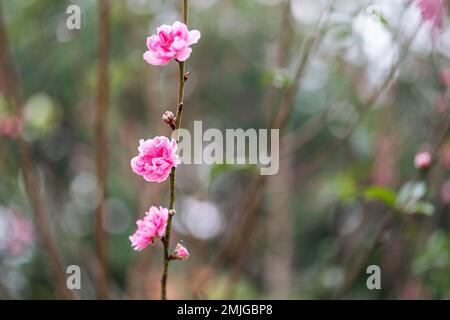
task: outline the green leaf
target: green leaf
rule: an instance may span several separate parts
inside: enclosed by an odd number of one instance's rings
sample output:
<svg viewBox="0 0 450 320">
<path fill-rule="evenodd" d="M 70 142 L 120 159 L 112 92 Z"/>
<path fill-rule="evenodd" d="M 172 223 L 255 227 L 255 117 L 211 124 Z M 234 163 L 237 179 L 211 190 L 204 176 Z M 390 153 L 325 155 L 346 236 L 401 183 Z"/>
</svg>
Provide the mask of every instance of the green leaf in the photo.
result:
<svg viewBox="0 0 450 320">
<path fill-rule="evenodd" d="M 416 213 L 423 214 L 427 216 L 429 216 L 433 215 L 435 210 L 433 205 L 431 203 L 423 201 L 420 201 L 415 204 L 414 209 L 410 212 L 408 213 Z"/>
<path fill-rule="evenodd" d="M 397 209 L 404 213 L 408 214 L 412 214 L 416 213 L 423 214 L 429 216 L 434 213 L 434 208 L 432 204 L 428 202 L 424 201 L 420 201 L 426 193 L 427 188 L 424 182 L 407 182 L 401 189 L 397 197 L 396 204 Z"/>
<path fill-rule="evenodd" d="M 400 208 L 410 207 L 415 204 L 425 195 L 427 189 L 424 182 L 407 182 L 400 190 L 397 197 L 396 201 L 396 205 Z"/>
<path fill-rule="evenodd" d="M 257 168 L 257 166 L 256 165 L 246 164 L 242 165 L 232 164 L 215 164 L 210 167 L 209 174 L 209 180 L 211 181 L 213 180 L 223 173 L 230 171 L 241 171 L 256 172 Z"/>
<path fill-rule="evenodd" d="M 265 71 L 262 76 L 262 78 L 263 84 L 267 85 L 271 85 L 277 88 L 285 89 L 289 87 L 289 86 L 292 82 L 292 77 L 289 73 L 288 70 L 282 69 L 274 69 L 269 71 Z"/>
<path fill-rule="evenodd" d="M 391 207 L 395 207 L 396 197 L 396 195 L 394 191 L 388 188 L 373 186 L 368 188 L 364 191 L 364 196 L 366 199 L 373 200 L 378 200 L 382 202 Z"/>
<path fill-rule="evenodd" d="M 389 27 L 389 23 L 385 16 L 381 14 L 379 15 L 381 16 L 379 16 L 381 24 L 385 27 Z"/>
</svg>

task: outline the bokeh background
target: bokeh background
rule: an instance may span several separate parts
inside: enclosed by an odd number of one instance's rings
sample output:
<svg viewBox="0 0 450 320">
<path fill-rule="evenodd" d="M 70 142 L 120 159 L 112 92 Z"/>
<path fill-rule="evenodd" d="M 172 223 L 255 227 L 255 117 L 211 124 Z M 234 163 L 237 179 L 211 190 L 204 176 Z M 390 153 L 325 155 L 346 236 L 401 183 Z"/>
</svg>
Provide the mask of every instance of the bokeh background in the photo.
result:
<svg viewBox="0 0 450 320">
<path fill-rule="evenodd" d="M 183 165 L 177 170 L 175 227 L 172 243 L 182 239 L 192 255 L 188 261 L 170 263 L 168 298 L 320 299 L 325 298 L 410 299 L 450 299 L 450 60 L 450 25 L 447 18 L 449 1 L 435 0 L 320 1 L 316 0 L 191 0 L 188 25 L 203 34 L 186 65 L 192 77 L 187 82 L 183 126 L 190 129 L 194 120 L 203 120 L 203 128 L 266 128 L 276 119 L 274 126 L 281 128 L 280 173 L 262 178 L 252 166 L 211 165 Z M 146 39 L 159 25 L 181 20 L 182 1 L 144 0 L 109 0 L 109 27 L 101 34 L 98 1 L 1 0 L 3 23 L 9 41 L 1 43 L 11 57 L 1 54 L 0 109 L 0 299 L 50 299 L 58 297 L 58 271 L 48 253 L 30 193 L 42 200 L 44 220 L 64 273 L 67 265 L 80 265 L 83 289 L 74 291 L 77 298 L 92 299 L 99 297 L 97 287 L 99 260 L 96 250 L 95 212 L 101 205 L 107 214 L 103 226 L 107 233 L 108 298 L 129 299 L 158 299 L 162 259 L 161 245 L 137 253 L 132 250 L 128 237 L 135 230 L 135 221 L 152 205 L 168 205 L 168 183 L 148 183 L 131 172 L 129 161 L 137 152 L 138 139 L 171 133 L 160 117 L 164 111 L 175 110 L 178 68 L 175 62 L 164 68 L 147 65 L 142 59 Z M 107 47 L 108 111 L 97 118 L 99 83 L 99 48 L 106 33 L 111 41 Z M 96 133 L 99 124 L 106 129 L 108 171 L 105 197 L 99 196 Z M 372 264 L 381 266 L 382 290 L 367 290 L 367 266 Z M 81 8 L 81 30 L 66 29 L 67 7 L 73 3 Z M 413 159 L 421 152 L 429 153 L 433 161 L 418 168 Z M 24 183 L 24 170 L 35 172 L 29 190 Z M 18 102 L 10 97 L 14 89 L 23 98 Z M 28 152 L 28 162 L 23 160 L 22 145 Z M 12 78 L 11 67 L 16 69 L 19 80 Z"/>
</svg>

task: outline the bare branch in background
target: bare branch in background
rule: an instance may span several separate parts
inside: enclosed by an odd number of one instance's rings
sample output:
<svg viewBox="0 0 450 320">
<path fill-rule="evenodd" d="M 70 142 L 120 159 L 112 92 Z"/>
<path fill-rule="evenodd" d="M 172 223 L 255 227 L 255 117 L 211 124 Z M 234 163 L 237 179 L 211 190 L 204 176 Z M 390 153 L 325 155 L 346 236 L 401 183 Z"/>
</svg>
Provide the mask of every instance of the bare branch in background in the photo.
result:
<svg viewBox="0 0 450 320">
<path fill-rule="evenodd" d="M 360 254 L 360 255 L 350 267 L 349 265 L 349 271 L 342 286 L 338 288 L 334 294 L 334 298 L 343 298 L 348 293 L 355 283 L 358 277 L 363 271 L 370 259 L 383 244 L 383 238 L 385 234 L 392 226 L 395 220 L 396 211 L 390 210 L 385 216 L 375 232 L 375 236 L 368 249 Z M 432 149 L 432 159 L 436 159 L 441 148 L 450 135 L 450 119 L 448 115 L 445 119 L 445 127 L 442 133 L 436 137 L 436 142 Z M 431 170 L 427 170 L 422 177 L 416 177 L 416 179 L 425 180 L 430 171 Z M 417 174 L 420 174 L 419 170 Z"/>
<path fill-rule="evenodd" d="M 244 202 L 243 208 L 243 212 L 235 229 L 218 251 L 218 253 L 214 259 L 212 265 L 217 266 L 227 257 L 232 257 L 234 261 L 233 274 L 234 281 L 236 281 L 253 230 L 258 210 L 258 203 L 267 180 L 265 176 L 259 175 L 253 179 L 251 190 Z M 293 79 L 288 87 L 282 94 L 280 103 L 276 109 L 276 114 L 274 120 L 269 121 L 269 128 L 275 128 L 284 129 L 290 114 L 302 80 L 311 55 L 317 47 L 321 40 L 322 30 L 332 6 L 333 1 L 329 0 L 319 19 L 315 34 L 305 40 L 303 50 L 299 57 L 299 61 Z M 203 279 L 196 287 L 197 293 L 201 292 L 208 279 Z M 280 37 L 280 41 L 283 41 L 283 37 Z M 285 13 L 290 14 L 288 9 Z M 285 32 L 282 27 L 281 32 Z"/>
<path fill-rule="evenodd" d="M 97 277 L 97 296 L 100 300 L 108 298 L 108 252 L 107 247 L 108 237 L 105 229 L 106 221 L 106 211 L 108 163 L 108 142 L 107 125 L 109 98 L 109 79 L 108 70 L 110 41 L 109 0 L 99 0 L 98 33 L 99 45 L 97 53 L 98 64 L 96 113 L 95 128 L 96 161 L 97 175 L 97 190 L 98 204 L 95 215 L 95 228 L 96 250 L 98 260 Z"/>
<path fill-rule="evenodd" d="M 52 269 L 52 274 L 55 279 L 58 297 L 66 299 L 74 298 L 74 295 L 68 289 L 66 285 L 66 275 L 62 260 L 51 231 L 51 224 L 45 211 L 44 206 L 44 200 L 42 197 L 42 191 L 39 187 L 39 180 L 36 173 L 36 166 L 33 161 L 31 155 L 32 152 L 29 144 L 24 138 L 21 133 L 17 138 L 19 147 L 21 166 L 24 182 L 25 190 L 34 213 L 36 226 L 45 250 L 50 260 L 50 264 Z M 14 107 L 19 118 L 23 123 L 23 109 L 24 103 L 21 94 L 21 86 L 19 77 L 14 65 L 15 65 L 10 52 L 6 30 L 2 9 L 0 4 L 0 55 L 1 71 L 0 76 L 4 87 L 5 93 L 10 102 Z"/>
<path fill-rule="evenodd" d="M 311 141 L 326 129 L 328 125 L 327 120 L 327 116 L 328 108 L 310 119 L 303 125 L 293 130 L 282 137 L 287 146 L 283 152 L 284 155 L 288 155 L 302 148 L 306 144 Z M 391 85 L 397 73 L 408 55 L 410 47 L 423 23 L 419 23 L 414 31 L 404 44 L 402 50 L 395 63 L 392 64 L 385 78 L 378 88 L 372 93 L 366 101 L 360 101 L 356 106 L 358 111 L 364 115 L 366 113 L 371 110 L 381 97 Z M 360 122 L 356 122 L 347 133 L 346 137 L 350 136 L 359 123 Z"/>
</svg>

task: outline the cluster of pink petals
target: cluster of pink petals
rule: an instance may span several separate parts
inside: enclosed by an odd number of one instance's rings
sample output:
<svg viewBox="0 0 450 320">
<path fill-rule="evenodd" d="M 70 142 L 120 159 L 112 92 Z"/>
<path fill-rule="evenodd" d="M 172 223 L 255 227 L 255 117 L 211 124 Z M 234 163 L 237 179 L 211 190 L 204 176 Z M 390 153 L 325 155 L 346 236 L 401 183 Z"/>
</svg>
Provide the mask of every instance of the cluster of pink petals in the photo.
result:
<svg viewBox="0 0 450 320">
<path fill-rule="evenodd" d="M 440 71 L 440 78 L 443 85 L 450 90 L 450 68 L 448 67 L 444 68 L 443 67 Z"/>
<path fill-rule="evenodd" d="M 190 255 L 189 252 L 186 247 L 185 247 L 180 243 L 178 243 L 174 251 L 173 256 L 174 259 L 183 260 L 187 259 L 189 256 Z"/>
<path fill-rule="evenodd" d="M 7 116 L 3 117 L 0 117 L 0 135 L 6 137 L 13 138 L 17 137 L 20 133 L 23 127 L 22 122 L 17 116 Z"/>
<path fill-rule="evenodd" d="M 431 166 L 432 158 L 431 154 L 428 152 L 424 151 L 417 154 L 416 155 L 414 161 L 415 167 L 418 169 L 426 169 L 430 167 Z"/>
<path fill-rule="evenodd" d="M 16 213 L 11 213 L 8 220 L 9 225 L 6 236 L 6 244 L 5 248 L 7 253 L 12 256 L 18 256 L 28 247 L 32 245 L 35 239 L 33 227 L 31 222 L 27 219 L 21 215 Z"/>
<path fill-rule="evenodd" d="M 421 12 L 422 19 L 425 21 L 430 22 L 434 29 L 442 29 L 444 23 L 444 19 L 446 15 L 446 6 L 444 0 L 415 0 L 415 1 L 419 8 Z"/>
<path fill-rule="evenodd" d="M 188 59 L 192 51 L 192 50 L 189 46 L 198 42 L 201 36 L 200 32 L 197 30 L 193 30 L 189 31 L 186 25 L 178 21 L 176 21 L 172 26 L 168 25 L 161 25 L 157 30 L 157 34 L 154 34 L 147 38 L 147 46 L 148 50 L 144 53 L 143 57 L 146 62 L 152 65 L 160 65 L 162 66 L 168 64 L 171 60 L 176 59 L 179 61 L 184 61 Z"/>
<path fill-rule="evenodd" d="M 139 251 L 143 249 L 149 245 L 154 243 L 155 239 L 159 239 L 163 237 L 165 233 L 169 213 L 167 208 L 159 207 L 159 208 L 152 206 L 145 214 L 144 218 L 137 221 L 137 229 L 134 234 L 129 237 L 133 248 Z"/>
<path fill-rule="evenodd" d="M 177 152 L 177 143 L 175 139 L 170 140 L 164 136 L 158 136 L 154 138 L 146 140 L 140 139 L 140 144 L 138 148 L 139 154 L 131 159 L 131 166 L 133 171 L 137 174 L 141 176 L 147 181 L 160 183 L 166 180 L 170 174 L 172 168 L 177 166 L 180 162 Z"/>
</svg>

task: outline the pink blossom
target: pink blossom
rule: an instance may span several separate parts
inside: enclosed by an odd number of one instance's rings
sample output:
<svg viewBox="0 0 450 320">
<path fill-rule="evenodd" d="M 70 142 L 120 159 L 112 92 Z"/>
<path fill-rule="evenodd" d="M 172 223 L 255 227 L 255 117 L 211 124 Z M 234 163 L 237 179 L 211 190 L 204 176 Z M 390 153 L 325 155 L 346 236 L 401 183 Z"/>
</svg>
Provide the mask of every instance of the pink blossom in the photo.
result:
<svg viewBox="0 0 450 320">
<path fill-rule="evenodd" d="M 440 78 L 443 85 L 450 89 L 450 68 L 442 68 L 440 71 Z"/>
<path fill-rule="evenodd" d="M 6 234 L 6 249 L 7 253 L 13 256 L 18 256 L 23 252 L 25 248 L 31 246 L 34 241 L 34 232 L 33 227 L 30 221 L 21 215 L 16 213 L 11 213 L 9 217 L 9 227 Z"/>
<path fill-rule="evenodd" d="M 173 256 L 174 259 L 183 260 L 187 259 L 190 255 L 186 247 L 185 247 L 180 243 L 178 243 L 174 251 Z"/>
<path fill-rule="evenodd" d="M 193 30 L 189 31 L 186 25 L 178 21 L 176 21 L 172 26 L 168 25 L 163 25 L 157 28 L 157 34 L 154 34 L 147 38 L 147 46 L 148 50 L 144 53 L 143 57 L 146 62 L 152 65 L 164 65 L 168 64 L 170 60 L 175 59 L 179 61 L 184 61 L 188 59 L 192 50 L 189 46 L 198 42 L 202 34 L 197 30 Z"/>
<path fill-rule="evenodd" d="M 138 148 L 139 153 L 140 154 L 131 159 L 131 166 L 133 171 L 137 174 L 142 176 L 146 181 L 159 182 L 159 183 L 165 181 L 168 177 L 172 168 L 180 164 L 179 156 L 177 154 L 177 143 L 175 139 L 170 140 L 164 136 L 158 136 L 154 138 L 146 140 L 141 139 L 139 142 L 140 144 Z"/>
<path fill-rule="evenodd" d="M 149 244 L 153 244 L 155 239 L 159 239 L 163 237 L 165 233 L 168 217 L 169 216 L 168 209 L 161 207 L 158 208 L 153 205 L 145 214 L 144 218 L 137 221 L 137 229 L 134 234 L 129 237 L 129 241 L 130 240 L 134 249 L 139 251 L 143 249 L 149 245 Z"/>
<path fill-rule="evenodd" d="M 415 167 L 418 169 L 426 169 L 430 167 L 432 160 L 432 158 L 429 152 L 424 151 L 417 154 L 416 155 L 414 161 Z"/>
<path fill-rule="evenodd" d="M 13 138 L 17 137 L 20 133 L 22 129 L 22 121 L 16 116 L 8 116 L 4 117 L 0 117 L 0 135 L 2 135 L 8 137 Z"/>
<path fill-rule="evenodd" d="M 415 0 L 415 1 L 419 8 L 421 12 L 422 20 L 430 22 L 434 29 L 442 29 L 444 22 L 444 18 L 446 15 L 446 8 L 444 0 Z"/>
</svg>

